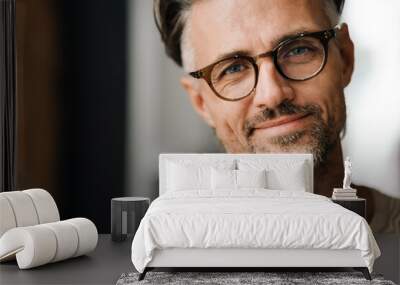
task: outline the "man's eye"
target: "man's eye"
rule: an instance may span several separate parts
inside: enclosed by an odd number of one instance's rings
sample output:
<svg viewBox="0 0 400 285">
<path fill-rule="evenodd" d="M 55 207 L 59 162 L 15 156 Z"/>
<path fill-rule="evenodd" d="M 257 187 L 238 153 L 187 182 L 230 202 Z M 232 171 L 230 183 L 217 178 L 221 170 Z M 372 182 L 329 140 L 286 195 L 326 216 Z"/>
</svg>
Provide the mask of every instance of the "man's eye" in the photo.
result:
<svg viewBox="0 0 400 285">
<path fill-rule="evenodd" d="M 300 47 L 302 46 L 291 49 L 286 55 L 286 57 L 297 56 L 301 56 L 306 54 L 312 50 L 310 48 L 305 46 L 304 47 Z"/>
<path fill-rule="evenodd" d="M 252 63 L 245 59 L 240 58 L 238 59 L 229 59 L 215 66 L 213 70 L 211 75 L 213 82 L 225 81 L 229 81 L 231 82 L 235 80 L 240 80 L 252 74 Z"/>
<path fill-rule="evenodd" d="M 224 70 L 223 75 L 228 75 L 240 72 L 244 70 L 245 68 L 246 67 L 242 64 L 241 64 L 237 63 L 239 64 L 234 64 L 230 66 Z"/>
</svg>

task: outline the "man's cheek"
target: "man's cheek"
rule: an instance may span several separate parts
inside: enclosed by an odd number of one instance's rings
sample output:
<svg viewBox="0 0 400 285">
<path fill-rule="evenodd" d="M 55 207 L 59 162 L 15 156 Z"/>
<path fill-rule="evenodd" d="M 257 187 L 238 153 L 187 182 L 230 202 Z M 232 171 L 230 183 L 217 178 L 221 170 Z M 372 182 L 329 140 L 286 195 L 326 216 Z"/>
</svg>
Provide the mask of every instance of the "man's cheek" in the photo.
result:
<svg viewBox="0 0 400 285">
<path fill-rule="evenodd" d="M 344 102 L 339 96 L 341 95 L 335 94 L 331 94 L 331 96 L 324 101 L 322 103 L 320 107 L 321 107 L 321 116 L 324 123 L 328 125 L 333 123 L 333 124 L 334 125 L 329 127 L 334 127 L 335 129 L 339 129 L 342 124 L 344 115 Z"/>
<path fill-rule="evenodd" d="M 216 127 L 216 133 L 219 139 L 223 144 L 227 152 L 234 153 L 245 153 L 250 152 L 250 148 L 246 141 L 242 138 L 241 138 L 239 133 L 233 129 L 228 122 L 220 122 Z"/>
</svg>

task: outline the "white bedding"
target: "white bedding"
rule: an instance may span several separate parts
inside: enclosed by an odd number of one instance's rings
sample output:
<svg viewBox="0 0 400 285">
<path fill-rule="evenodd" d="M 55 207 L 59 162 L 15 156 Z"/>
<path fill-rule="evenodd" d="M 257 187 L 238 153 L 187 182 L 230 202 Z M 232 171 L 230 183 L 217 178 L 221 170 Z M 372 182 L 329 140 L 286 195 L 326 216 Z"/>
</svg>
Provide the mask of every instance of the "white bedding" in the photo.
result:
<svg viewBox="0 0 400 285">
<path fill-rule="evenodd" d="M 359 249 L 371 273 L 374 261 L 380 254 L 380 251 L 369 227 L 367 222 L 360 216 L 332 202 L 326 197 L 306 192 L 257 189 L 243 189 L 239 191 L 184 191 L 167 193 L 154 200 L 142 221 L 132 243 L 132 261 L 136 269 L 141 273 L 152 259 L 154 249 L 175 248 L 259 248 L 346 249 Z"/>
</svg>

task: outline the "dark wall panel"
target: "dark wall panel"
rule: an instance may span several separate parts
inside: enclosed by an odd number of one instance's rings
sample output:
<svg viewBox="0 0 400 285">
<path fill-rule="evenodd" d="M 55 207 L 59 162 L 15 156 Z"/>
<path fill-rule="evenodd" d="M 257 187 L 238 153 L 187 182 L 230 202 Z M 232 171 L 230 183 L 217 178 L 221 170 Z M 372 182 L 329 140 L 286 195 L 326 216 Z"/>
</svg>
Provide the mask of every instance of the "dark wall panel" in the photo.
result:
<svg viewBox="0 0 400 285">
<path fill-rule="evenodd" d="M 15 95 L 16 91 L 16 68 L 15 45 L 15 0 L 7 0 L 5 1 L 0 1 L 0 192 L 5 191 L 15 190 L 15 161 L 16 117 L 16 99 Z"/>
<path fill-rule="evenodd" d="M 61 48 L 63 57 L 64 77 L 61 82 L 60 91 L 62 95 L 62 115 L 63 121 L 60 135 L 62 143 L 61 152 L 62 161 L 63 201 L 62 212 L 65 218 L 79 216 L 88 217 L 94 221 L 100 232 L 110 232 L 110 201 L 112 197 L 121 196 L 124 188 L 125 111 L 126 93 L 126 5 L 126 1 L 90 0 L 84 1 L 63 1 L 59 10 L 61 22 Z"/>
</svg>

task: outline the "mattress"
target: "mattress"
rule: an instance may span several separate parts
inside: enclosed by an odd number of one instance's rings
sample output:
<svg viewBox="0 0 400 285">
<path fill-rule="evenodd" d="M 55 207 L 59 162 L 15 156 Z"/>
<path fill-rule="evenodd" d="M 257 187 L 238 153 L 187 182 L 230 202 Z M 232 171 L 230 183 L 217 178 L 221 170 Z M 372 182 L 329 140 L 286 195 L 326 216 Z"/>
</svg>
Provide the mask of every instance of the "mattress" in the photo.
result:
<svg viewBox="0 0 400 285">
<path fill-rule="evenodd" d="M 332 202 L 326 197 L 306 192 L 258 189 L 242 189 L 238 191 L 227 190 L 210 191 L 192 190 L 168 192 L 155 199 L 141 222 L 132 244 L 132 261 L 136 269 L 141 273 L 152 258 L 156 249 L 179 248 L 237 248 L 302 249 L 359 249 L 368 269 L 372 272 L 374 260 L 381 254 L 366 220 L 360 216 Z"/>
</svg>

